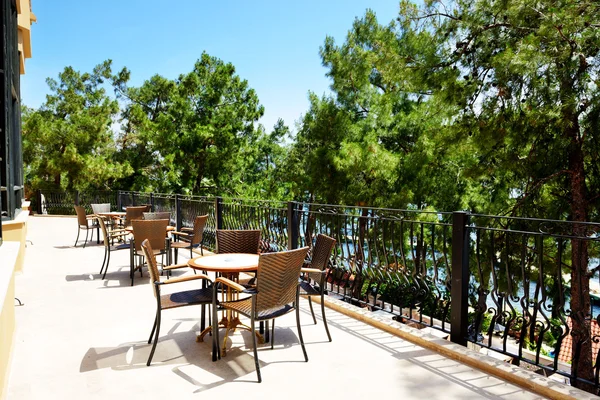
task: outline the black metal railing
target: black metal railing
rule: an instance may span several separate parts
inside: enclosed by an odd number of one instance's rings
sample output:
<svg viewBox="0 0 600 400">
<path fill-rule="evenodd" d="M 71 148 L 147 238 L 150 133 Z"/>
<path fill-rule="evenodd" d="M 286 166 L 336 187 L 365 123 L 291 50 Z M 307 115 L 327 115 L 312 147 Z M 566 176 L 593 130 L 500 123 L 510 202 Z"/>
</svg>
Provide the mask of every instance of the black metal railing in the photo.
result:
<svg viewBox="0 0 600 400">
<path fill-rule="evenodd" d="M 327 275 L 327 290 L 329 294 L 369 309 L 386 311 L 395 319 L 442 332 L 454 342 L 465 345 L 469 342 L 504 355 L 515 363 L 523 362 L 546 375 L 555 373 L 565 377 L 591 383 L 597 390 L 600 365 L 597 354 L 592 354 L 591 342 L 600 342 L 600 328 L 593 330 L 600 318 L 600 247 L 599 224 L 479 215 L 462 212 L 437 212 L 325 205 L 294 202 L 265 201 L 151 193 L 119 192 L 115 194 L 44 193 L 41 209 L 49 213 L 73 214 L 74 202 L 86 206 L 93 200 L 108 199 L 120 209 L 130 205 L 151 204 L 154 211 L 169 211 L 177 227 L 192 227 L 196 215 L 210 215 L 203 238 L 205 247 L 215 250 L 215 229 L 261 229 L 261 252 L 276 251 L 312 244 L 320 232 L 335 238 L 337 242 Z M 595 282 L 590 292 L 580 293 L 579 304 L 590 304 L 588 311 L 571 313 L 571 275 L 577 254 L 585 259 L 585 271 Z M 593 358 L 594 376 L 583 376 L 576 368 L 577 360 L 584 356 Z M 583 332 L 574 332 L 577 326 L 591 327 Z M 575 361 L 568 361 L 573 353 Z"/>
</svg>

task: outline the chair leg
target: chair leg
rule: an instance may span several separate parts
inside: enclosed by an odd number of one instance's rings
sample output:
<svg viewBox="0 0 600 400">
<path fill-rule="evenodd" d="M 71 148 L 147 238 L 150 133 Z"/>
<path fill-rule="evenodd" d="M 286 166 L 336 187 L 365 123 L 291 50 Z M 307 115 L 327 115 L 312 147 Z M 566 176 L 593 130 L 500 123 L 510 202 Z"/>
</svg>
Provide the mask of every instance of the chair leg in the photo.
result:
<svg viewBox="0 0 600 400">
<path fill-rule="evenodd" d="M 160 308 L 157 312 L 156 321 L 156 331 L 153 345 L 147 362 L 147 366 L 150 366 L 156 347 L 158 340 L 160 330 L 161 318 L 161 313 Z"/>
<path fill-rule="evenodd" d="M 177 264 L 178 260 L 178 248 L 175 248 L 174 251 L 174 263 Z"/>
<path fill-rule="evenodd" d="M 266 329 L 267 330 L 263 329 L 263 321 L 260 322 L 260 326 L 261 332 L 261 334 L 263 330 L 265 332 L 264 335 L 265 342 L 268 343 L 270 342 L 270 331 L 269 324 L 270 324 L 269 320 L 264 321 L 264 323 L 266 327 Z"/>
<path fill-rule="evenodd" d="M 325 313 L 324 299 L 324 295 L 322 292 L 321 297 L 321 308 L 323 321 L 328 338 L 329 342 L 331 342 L 332 341 L 331 336 L 329 331 Z"/>
<path fill-rule="evenodd" d="M 193 248 L 191 245 L 190 250 L 190 260 L 193 259 Z M 192 269 L 195 276 L 197 274 L 196 269 Z"/>
<path fill-rule="evenodd" d="M 102 273 L 104 269 L 105 264 L 107 256 L 107 247 L 105 247 L 105 251 L 104 258 L 102 264 L 101 269 L 99 273 L 99 274 L 103 274 Z"/>
<path fill-rule="evenodd" d="M 311 314 L 313 318 L 314 323 L 316 326 L 317 322 L 315 316 L 311 299 L 311 296 L 308 296 L 308 300 L 311 313 Z"/>
<path fill-rule="evenodd" d="M 272 320 L 271 336 L 270 341 L 271 339 L 271 349 L 275 348 L 274 347 L 274 341 L 275 323 L 275 319 Z"/>
<path fill-rule="evenodd" d="M 219 343 L 218 318 L 218 314 L 216 304 L 213 300 L 212 315 L 212 334 L 213 340 L 212 361 L 214 362 L 221 358 L 220 351 Z M 216 296 L 216 294 L 213 295 Z"/>
<path fill-rule="evenodd" d="M 257 349 L 256 334 L 254 334 L 255 330 L 255 324 L 254 317 L 252 317 L 251 320 L 251 335 L 253 339 L 253 350 L 254 354 L 255 366 L 259 383 L 262 382 L 258 357 Z"/>
<path fill-rule="evenodd" d="M 296 311 L 296 316 L 297 326 L 299 337 L 305 360 L 306 361 L 308 361 L 308 358 L 303 339 L 300 322 L 299 303 L 297 298 L 297 300 L 295 305 Z"/>
<path fill-rule="evenodd" d="M 80 229 L 81 230 L 78 226 L 78 231 L 76 241 L 74 245 L 74 247 L 76 247 L 79 237 L 80 233 Z"/>
<path fill-rule="evenodd" d="M 158 316 L 159 311 L 157 311 L 157 316 L 156 314 L 152 329 L 151 333 L 148 340 L 148 344 L 150 344 L 152 340 L 152 338 L 154 334 L 157 324 Z"/>
<path fill-rule="evenodd" d="M 110 249 L 107 248 L 107 255 L 108 255 L 105 267 L 104 272 L 102 279 L 104 280 L 107 272 L 110 260 Z"/>
<path fill-rule="evenodd" d="M 130 252 L 130 272 L 131 286 L 133 286 L 134 280 L 134 267 L 135 257 L 133 251 L 133 249 L 131 249 Z M 133 246 L 133 243 L 130 245 Z"/>
<path fill-rule="evenodd" d="M 86 236 L 85 241 L 83 247 L 84 248 L 85 248 L 88 240 L 89 230 L 89 228 L 87 228 L 86 231 Z"/>
</svg>

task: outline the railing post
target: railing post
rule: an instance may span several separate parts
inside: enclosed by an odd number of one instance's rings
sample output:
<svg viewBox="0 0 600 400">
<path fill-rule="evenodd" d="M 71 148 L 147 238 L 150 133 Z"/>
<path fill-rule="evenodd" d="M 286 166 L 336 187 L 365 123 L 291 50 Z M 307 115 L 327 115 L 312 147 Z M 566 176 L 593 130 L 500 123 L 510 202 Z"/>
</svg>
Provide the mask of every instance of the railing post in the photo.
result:
<svg viewBox="0 0 600 400">
<path fill-rule="evenodd" d="M 80 205 L 79 192 L 80 191 L 76 191 L 75 194 L 75 205 Z"/>
<path fill-rule="evenodd" d="M 467 226 L 469 222 L 469 215 L 465 212 L 453 212 L 452 235 L 452 268 L 451 291 L 451 329 L 450 340 L 455 343 L 466 346 L 467 342 L 468 320 L 468 294 L 469 272 L 469 230 Z"/>
<path fill-rule="evenodd" d="M 120 189 L 118 192 L 117 190 L 117 211 L 122 211 L 122 197 Z"/>
<path fill-rule="evenodd" d="M 289 201 L 287 207 L 287 224 L 288 246 L 288 250 L 298 249 L 298 218 L 297 203 Z"/>
<path fill-rule="evenodd" d="M 215 213 L 216 229 L 223 229 L 223 201 L 222 197 L 219 196 L 215 198 Z"/>
<path fill-rule="evenodd" d="M 152 191 L 150 194 L 150 201 L 151 207 L 151 211 L 153 212 L 157 211 L 155 210 L 154 197 Z"/>
<path fill-rule="evenodd" d="M 176 230 L 180 232 L 182 228 L 182 223 L 183 217 L 182 213 L 181 200 L 181 196 L 180 194 L 176 194 L 175 198 L 176 218 Z"/>
<path fill-rule="evenodd" d="M 40 189 L 38 189 L 37 191 L 36 189 L 36 194 L 37 210 L 36 210 L 39 215 L 43 214 L 42 213 L 43 208 L 42 205 L 42 194 Z"/>
<path fill-rule="evenodd" d="M 132 206 L 133 206 L 137 205 L 135 203 L 135 192 L 131 192 L 132 202 Z"/>
</svg>

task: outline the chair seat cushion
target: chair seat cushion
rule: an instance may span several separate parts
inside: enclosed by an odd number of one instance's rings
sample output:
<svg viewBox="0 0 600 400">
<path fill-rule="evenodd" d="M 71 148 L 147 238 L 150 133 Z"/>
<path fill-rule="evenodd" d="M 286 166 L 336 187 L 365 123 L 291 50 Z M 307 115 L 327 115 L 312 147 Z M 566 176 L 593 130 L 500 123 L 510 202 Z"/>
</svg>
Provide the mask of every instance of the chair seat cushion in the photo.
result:
<svg viewBox="0 0 600 400">
<path fill-rule="evenodd" d="M 319 295 L 322 293 L 321 292 L 317 285 L 316 287 L 307 281 L 300 280 L 299 282 L 300 290 L 300 295 Z"/>
<path fill-rule="evenodd" d="M 250 298 L 233 301 L 220 303 L 219 305 L 224 308 L 230 309 L 238 312 L 243 315 L 247 317 L 251 317 L 252 307 L 252 299 Z M 260 311 L 255 319 L 256 321 L 265 320 L 269 320 L 283 315 L 295 309 L 290 305 L 286 304 L 286 305 L 266 310 Z"/>
<path fill-rule="evenodd" d="M 196 304 L 208 304 L 212 303 L 212 288 L 206 288 L 204 289 L 197 289 L 161 295 L 161 309 L 167 309 Z"/>
<path fill-rule="evenodd" d="M 130 249 L 130 244 L 128 243 L 118 243 L 118 244 L 110 246 L 110 250 L 115 250 Z"/>
</svg>

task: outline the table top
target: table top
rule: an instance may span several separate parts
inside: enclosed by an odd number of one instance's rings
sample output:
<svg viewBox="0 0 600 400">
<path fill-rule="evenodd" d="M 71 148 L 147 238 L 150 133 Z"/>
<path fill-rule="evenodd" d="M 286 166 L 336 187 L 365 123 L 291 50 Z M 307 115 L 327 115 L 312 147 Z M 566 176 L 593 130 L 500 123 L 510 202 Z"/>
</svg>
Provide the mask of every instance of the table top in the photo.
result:
<svg viewBox="0 0 600 400">
<path fill-rule="evenodd" d="M 176 229 L 176 227 L 169 225 L 167 225 L 166 230 L 168 232 L 175 231 Z M 130 226 L 126 226 L 124 229 L 130 232 L 133 232 L 133 226 L 129 225 Z"/>
<path fill-rule="evenodd" d="M 97 215 L 102 216 L 112 217 L 113 216 L 125 216 L 126 214 L 126 212 L 113 211 L 111 212 L 103 212 L 97 213 Z"/>
<path fill-rule="evenodd" d="M 258 254 L 236 253 L 225 253 L 219 254 L 209 255 L 189 260 L 188 264 L 191 268 L 214 272 L 220 272 L 224 274 L 240 272 L 249 272 L 256 271 L 258 267 L 259 256 Z"/>
</svg>

